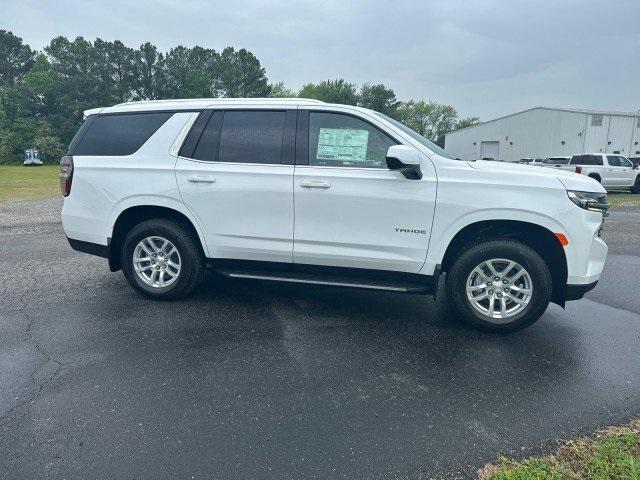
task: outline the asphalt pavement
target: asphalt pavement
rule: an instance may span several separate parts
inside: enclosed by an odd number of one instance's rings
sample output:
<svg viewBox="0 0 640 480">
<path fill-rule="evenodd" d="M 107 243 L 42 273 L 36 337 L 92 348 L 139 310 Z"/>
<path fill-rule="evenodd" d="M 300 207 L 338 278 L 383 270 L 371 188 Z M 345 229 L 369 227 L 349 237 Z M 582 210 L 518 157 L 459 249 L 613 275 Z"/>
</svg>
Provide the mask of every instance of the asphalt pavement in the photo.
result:
<svg viewBox="0 0 640 480">
<path fill-rule="evenodd" d="M 566 311 L 552 304 L 538 324 L 508 337 L 468 330 L 450 314 L 442 298 L 228 280 L 211 276 L 195 296 L 176 302 L 153 302 L 137 296 L 127 285 L 121 273 L 110 273 L 104 260 L 70 250 L 59 223 L 60 201 L 0 202 L 0 478 L 133 479 L 184 478 L 188 479 L 427 478 L 469 477 L 486 462 L 495 460 L 499 454 L 520 457 L 551 450 L 557 441 L 612 424 L 623 423 L 640 414 L 640 212 L 615 211 L 604 229 L 611 253 L 600 285 L 582 301 L 568 303 Z"/>
</svg>

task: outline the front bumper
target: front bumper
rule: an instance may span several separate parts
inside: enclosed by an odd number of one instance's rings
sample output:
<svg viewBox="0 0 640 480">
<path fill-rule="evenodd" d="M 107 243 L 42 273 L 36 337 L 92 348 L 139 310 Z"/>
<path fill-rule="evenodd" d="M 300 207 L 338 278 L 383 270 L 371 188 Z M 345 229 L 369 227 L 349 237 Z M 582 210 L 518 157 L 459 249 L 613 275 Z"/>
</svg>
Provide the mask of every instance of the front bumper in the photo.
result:
<svg viewBox="0 0 640 480">
<path fill-rule="evenodd" d="M 598 282 L 597 281 L 587 284 L 569 284 L 566 286 L 565 297 L 566 301 L 578 300 L 583 298 L 586 293 L 594 289 Z"/>
</svg>

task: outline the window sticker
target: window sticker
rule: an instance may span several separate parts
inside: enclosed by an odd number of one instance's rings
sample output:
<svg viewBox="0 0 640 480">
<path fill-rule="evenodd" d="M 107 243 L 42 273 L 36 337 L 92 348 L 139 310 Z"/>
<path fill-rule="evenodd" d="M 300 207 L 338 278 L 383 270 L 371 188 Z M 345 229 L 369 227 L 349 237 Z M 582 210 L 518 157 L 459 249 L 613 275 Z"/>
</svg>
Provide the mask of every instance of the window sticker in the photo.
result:
<svg viewBox="0 0 640 480">
<path fill-rule="evenodd" d="M 316 158 L 324 160 L 334 160 L 348 162 L 366 162 L 369 131 L 365 129 L 344 129 L 320 128 Z"/>
</svg>

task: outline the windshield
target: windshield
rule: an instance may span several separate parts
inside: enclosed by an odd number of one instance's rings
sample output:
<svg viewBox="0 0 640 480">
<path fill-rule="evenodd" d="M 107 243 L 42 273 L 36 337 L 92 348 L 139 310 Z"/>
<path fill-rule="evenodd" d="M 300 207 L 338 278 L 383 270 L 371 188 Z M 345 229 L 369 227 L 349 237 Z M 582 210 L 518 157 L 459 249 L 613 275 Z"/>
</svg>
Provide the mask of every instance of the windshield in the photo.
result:
<svg viewBox="0 0 640 480">
<path fill-rule="evenodd" d="M 544 163 L 553 164 L 568 164 L 569 160 L 568 158 L 550 158 Z"/>
<path fill-rule="evenodd" d="M 443 157 L 455 160 L 459 160 L 461 159 L 455 158 L 443 149 L 425 137 L 421 135 L 405 125 L 379 112 L 371 110 L 375 114 L 389 122 L 420 143 L 426 147 L 430 150 Z"/>
</svg>

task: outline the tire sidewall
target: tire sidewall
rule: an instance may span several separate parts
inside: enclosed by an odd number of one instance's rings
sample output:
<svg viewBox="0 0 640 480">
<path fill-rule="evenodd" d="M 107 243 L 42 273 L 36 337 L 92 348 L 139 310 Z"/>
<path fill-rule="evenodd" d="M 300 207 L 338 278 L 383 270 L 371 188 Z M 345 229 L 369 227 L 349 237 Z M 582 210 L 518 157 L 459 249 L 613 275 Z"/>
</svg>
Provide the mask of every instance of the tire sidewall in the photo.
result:
<svg viewBox="0 0 640 480">
<path fill-rule="evenodd" d="M 447 290 L 456 310 L 465 322 L 486 331 L 507 333 L 519 330 L 535 322 L 544 312 L 549 304 L 552 288 L 550 272 L 543 259 L 533 250 L 520 242 L 507 240 L 498 240 L 479 244 L 466 250 L 457 260 L 447 276 Z M 473 308 L 466 294 L 466 282 L 471 271 L 484 261 L 499 258 L 515 261 L 527 270 L 532 280 L 533 290 L 530 302 L 524 309 L 507 322 L 501 323 L 494 322 Z"/>
<path fill-rule="evenodd" d="M 149 220 L 136 225 L 126 237 L 122 247 L 122 264 L 124 274 L 131 286 L 144 296 L 156 299 L 168 299 L 177 297 L 186 287 L 192 274 L 193 265 L 196 259 L 190 257 L 190 248 L 186 244 L 184 236 L 175 230 L 178 226 L 162 221 Z M 169 240 L 179 251 L 181 262 L 181 269 L 177 280 L 167 287 L 159 288 L 148 286 L 136 273 L 133 266 L 133 255 L 135 248 L 141 240 L 150 236 L 158 236 Z"/>
</svg>

